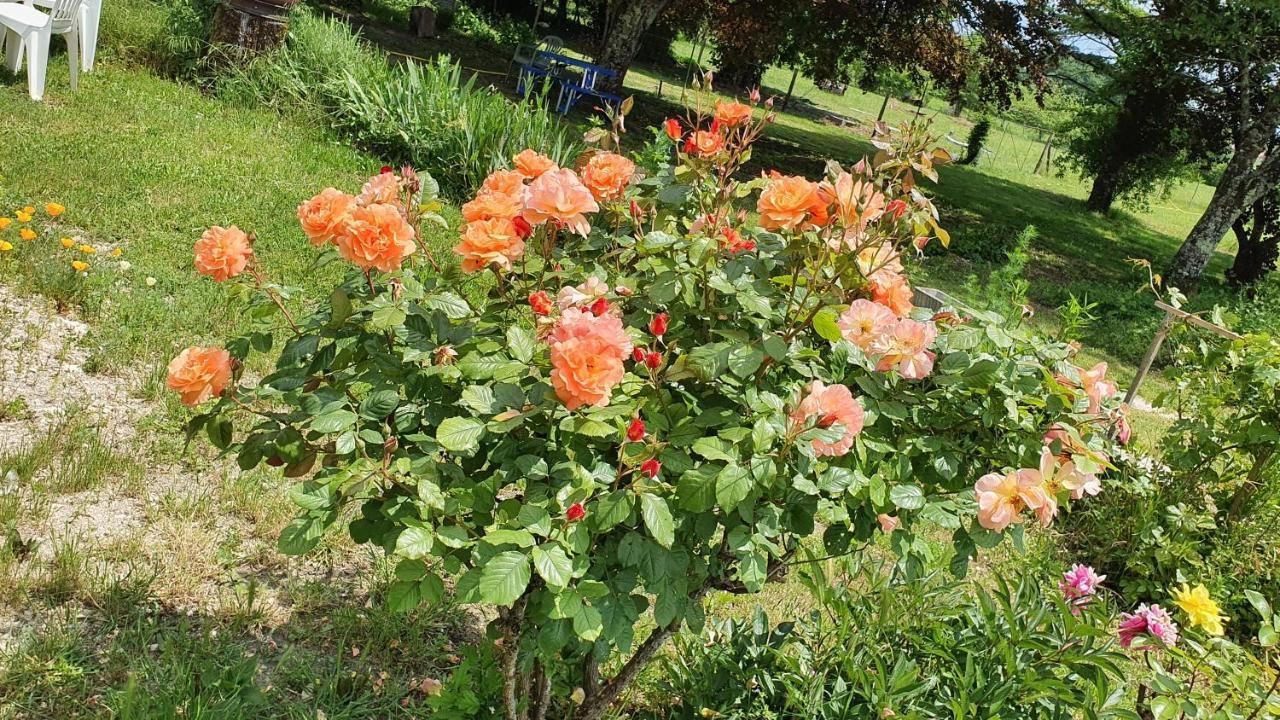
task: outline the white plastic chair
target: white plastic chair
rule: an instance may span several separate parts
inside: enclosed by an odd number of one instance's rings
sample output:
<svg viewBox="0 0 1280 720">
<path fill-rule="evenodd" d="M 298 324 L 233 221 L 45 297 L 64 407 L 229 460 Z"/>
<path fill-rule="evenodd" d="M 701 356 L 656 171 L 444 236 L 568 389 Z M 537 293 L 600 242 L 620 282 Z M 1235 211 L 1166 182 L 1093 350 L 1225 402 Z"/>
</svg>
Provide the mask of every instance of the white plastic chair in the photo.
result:
<svg viewBox="0 0 1280 720">
<path fill-rule="evenodd" d="M 80 68 L 79 11 L 82 0 L 56 0 L 50 13 L 46 14 L 27 4 L 0 1 L 0 24 L 4 29 L 6 67 L 12 72 L 17 72 L 22 63 L 22 49 L 26 49 L 29 92 L 31 99 L 41 101 L 43 96 L 51 36 L 55 34 L 66 36 L 70 66 L 70 82 L 73 90 L 77 88 Z"/>
<path fill-rule="evenodd" d="M 80 7 L 80 23 L 79 30 L 81 71 L 87 73 L 94 69 L 102 0 L 83 0 Z M 31 2 L 38 7 L 53 8 L 58 0 L 21 0 L 25 2 Z"/>
</svg>

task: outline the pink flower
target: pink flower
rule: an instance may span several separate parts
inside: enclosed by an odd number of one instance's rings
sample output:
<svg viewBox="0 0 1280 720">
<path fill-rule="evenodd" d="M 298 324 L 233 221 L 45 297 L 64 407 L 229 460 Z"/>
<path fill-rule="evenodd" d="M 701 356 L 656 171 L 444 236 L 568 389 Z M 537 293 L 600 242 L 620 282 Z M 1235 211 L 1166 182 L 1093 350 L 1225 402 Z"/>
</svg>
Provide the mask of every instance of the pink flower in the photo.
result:
<svg viewBox="0 0 1280 720">
<path fill-rule="evenodd" d="M 927 349 L 937 337 L 936 327 L 931 323 L 922 323 L 903 318 L 897 321 L 889 331 L 883 334 L 879 342 L 873 348 L 873 354 L 881 356 L 875 368 L 877 372 L 885 372 L 895 368 L 903 378 L 917 380 L 925 377 L 932 372 L 935 354 Z"/>
<path fill-rule="evenodd" d="M 1178 629 L 1168 612 L 1156 605 L 1141 604 L 1134 613 L 1123 613 L 1117 631 L 1122 647 L 1129 649 L 1136 638 L 1148 634 L 1160 641 L 1164 647 L 1174 647 L 1178 638 Z"/>
<path fill-rule="evenodd" d="M 843 337 L 850 342 L 869 354 L 876 345 L 897 323 L 897 319 L 891 310 L 883 305 L 864 299 L 856 299 L 839 317 L 837 323 Z"/>
<path fill-rule="evenodd" d="M 975 493 L 979 506 L 978 519 L 981 527 L 1001 532 L 1011 524 L 1022 522 L 1021 512 L 1026 509 L 1036 510 L 1039 515 L 1041 508 L 1052 503 L 1056 513 L 1056 504 L 1041 484 L 1039 471 L 1030 469 L 1021 469 L 1003 475 L 992 473 L 983 476 L 975 483 Z"/>
<path fill-rule="evenodd" d="M 604 297 L 609 291 L 608 284 L 593 275 L 577 287 L 565 286 L 557 293 L 556 305 L 562 312 L 571 308 L 590 305 L 595 299 Z"/>
<path fill-rule="evenodd" d="M 819 192 L 828 203 L 833 203 L 835 207 L 834 216 L 839 219 L 842 225 L 859 233 L 884 212 L 885 206 L 885 198 L 870 181 L 856 180 L 849 172 L 841 172 L 834 182 L 824 181 L 819 185 Z"/>
<path fill-rule="evenodd" d="M 818 427 L 829 428 L 838 424 L 844 435 L 830 443 L 814 438 L 812 445 L 816 455 L 820 457 L 845 455 L 852 447 L 854 439 L 862 430 L 864 422 L 863 408 L 847 387 L 839 384 L 828 386 L 815 379 L 809 386 L 808 393 L 791 414 L 790 419 L 796 427 L 801 428 L 816 417 Z"/>
<path fill-rule="evenodd" d="M 373 176 L 363 185 L 361 194 L 356 197 L 357 203 L 362 206 L 377 204 L 399 204 L 399 180 L 393 172 L 382 172 Z"/>
<path fill-rule="evenodd" d="M 883 532 L 887 534 L 891 533 L 900 526 L 900 520 L 895 516 L 882 513 L 877 516 L 877 520 Z"/>
<path fill-rule="evenodd" d="M 1063 574 L 1063 579 L 1059 584 L 1059 588 L 1070 605 L 1073 614 L 1078 614 L 1081 607 L 1089 602 L 1106 576 L 1097 574 L 1091 566 L 1076 564 Z"/>
<path fill-rule="evenodd" d="M 1100 411 L 1102 401 L 1115 395 L 1117 391 L 1115 383 L 1105 379 L 1108 366 L 1106 362 L 1100 362 L 1090 369 L 1080 371 L 1081 386 L 1089 400 L 1088 412 L 1095 413 Z"/>
<path fill-rule="evenodd" d="M 585 215 L 599 211 L 599 206 L 592 194 L 571 170 L 562 169 L 544 171 L 530 184 L 523 217 L 533 225 L 553 221 L 584 237 L 590 232 L 590 225 Z"/>
</svg>

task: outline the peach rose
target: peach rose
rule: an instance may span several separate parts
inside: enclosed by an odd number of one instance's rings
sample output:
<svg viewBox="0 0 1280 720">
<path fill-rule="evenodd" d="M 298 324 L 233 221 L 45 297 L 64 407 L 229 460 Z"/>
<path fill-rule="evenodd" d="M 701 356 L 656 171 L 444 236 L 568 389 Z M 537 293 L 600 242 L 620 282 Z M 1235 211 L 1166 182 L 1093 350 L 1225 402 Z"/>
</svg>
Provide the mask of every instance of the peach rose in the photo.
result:
<svg viewBox="0 0 1280 720">
<path fill-rule="evenodd" d="M 837 323 L 844 338 L 868 354 L 896 324 L 897 319 L 893 312 L 883 305 L 864 299 L 856 299 L 839 317 Z"/>
<path fill-rule="evenodd" d="M 707 130 L 697 130 L 689 135 L 686 140 L 684 149 L 686 153 L 696 154 L 704 157 L 716 154 L 724 147 L 724 137 L 718 132 Z"/>
<path fill-rule="evenodd" d="M 816 184 L 802 177 L 794 176 L 782 176 L 772 180 L 761 193 L 757 205 L 761 226 L 769 230 L 790 230 L 805 229 L 823 225 L 827 222 L 827 209 L 818 192 Z"/>
<path fill-rule="evenodd" d="M 503 270 L 511 270 L 513 262 L 523 256 L 525 249 L 525 244 L 511 219 L 501 217 L 473 221 L 464 226 L 461 235 L 461 242 L 454 248 L 454 252 L 463 257 L 461 266 L 464 272 L 476 272 L 495 264 Z"/>
<path fill-rule="evenodd" d="M 526 189 L 525 176 L 515 170 L 499 170 L 492 173 L 483 181 L 480 192 L 491 192 L 505 194 L 518 199 L 523 199 Z"/>
<path fill-rule="evenodd" d="M 608 152 L 595 153 L 583 169 L 581 174 L 583 183 L 598 201 L 610 200 L 621 196 L 635 172 L 636 165 L 629 159 L 619 154 Z"/>
<path fill-rule="evenodd" d="M 900 526 L 900 520 L 895 516 L 890 515 L 883 513 L 877 514 L 877 519 L 882 531 L 887 534 L 891 533 Z"/>
<path fill-rule="evenodd" d="M 717 122 L 724 126 L 731 127 L 750 121 L 752 114 L 752 107 L 735 101 L 726 102 L 717 100 L 715 106 L 714 117 Z"/>
<path fill-rule="evenodd" d="M 975 494 L 979 505 L 978 518 L 980 526 L 995 531 L 1002 531 L 1011 524 L 1022 522 L 1021 512 L 1029 508 L 1036 511 L 1052 502 L 1056 513 L 1056 503 L 1048 494 L 1040 483 L 1039 473 L 1034 470 L 1022 469 L 1003 475 L 993 473 L 982 476 L 975 484 Z"/>
<path fill-rule="evenodd" d="M 1104 378 L 1109 367 L 1106 362 L 1099 362 L 1092 368 L 1088 370 L 1080 370 L 1081 386 L 1089 400 L 1088 413 L 1099 413 L 1102 401 L 1110 398 L 1117 393 L 1117 387 L 1115 383 Z"/>
<path fill-rule="evenodd" d="M 318 246 L 335 242 L 337 237 L 343 233 L 357 202 L 355 198 L 330 186 L 298 206 L 297 215 L 303 231 L 313 245 Z"/>
<path fill-rule="evenodd" d="M 570 411 L 585 405 L 600 407 L 608 404 L 613 390 L 621 381 L 624 374 L 624 360 L 632 351 L 632 344 L 619 318 L 610 314 L 597 316 L 589 311 L 570 310 L 565 312 L 548 338 L 552 368 L 550 379 L 557 396 Z"/>
<path fill-rule="evenodd" d="M 205 231 L 194 247 L 194 263 L 197 271 L 219 282 L 232 278 L 244 272 L 253 258 L 253 252 L 247 235 L 233 224 L 229 229 L 215 226 Z"/>
<path fill-rule="evenodd" d="M 889 283 L 895 280 L 894 276 L 903 275 L 904 269 L 900 259 L 900 254 L 891 242 L 886 241 L 875 245 L 862 248 L 859 252 L 856 261 L 860 272 L 869 280 L 874 282 Z"/>
<path fill-rule="evenodd" d="M 191 347 L 184 350 L 168 364 L 167 386 L 180 394 L 182 403 L 191 406 L 198 405 L 212 397 L 221 395 L 228 385 L 231 374 L 231 355 L 223 348 L 199 347 Z"/>
<path fill-rule="evenodd" d="M 400 201 L 399 190 L 400 192 L 399 181 L 396 175 L 391 172 L 384 172 L 371 177 L 364 185 L 360 194 L 356 199 L 360 205 L 387 204 L 399 205 Z"/>
<path fill-rule="evenodd" d="M 523 217 L 531 224 L 536 225 L 552 220 L 583 236 L 589 233 L 590 225 L 584 214 L 597 212 L 600 208 L 592 194 L 571 170 L 555 169 L 544 173 L 530 184 Z"/>
<path fill-rule="evenodd" d="M 875 274 L 869 280 L 869 286 L 874 301 L 887 307 L 900 317 L 907 317 L 913 308 L 913 293 L 905 277 L 897 273 L 883 271 Z"/>
<path fill-rule="evenodd" d="M 834 183 L 824 180 L 819 186 L 819 192 L 825 202 L 835 206 L 834 217 L 838 218 L 843 225 L 861 230 L 881 216 L 886 208 L 885 199 L 872 182 L 854 178 L 849 172 L 840 172 Z"/>
<path fill-rule="evenodd" d="M 521 203 L 516 197 L 502 193 L 492 192 L 483 192 L 474 199 L 464 204 L 461 209 L 464 221 L 468 223 L 480 220 L 499 218 L 510 220 L 519 215 L 521 211 Z"/>
<path fill-rule="evenodd" d="M 549 171 L 558 169 L 557 164 L 551 159 L 531 149 L 525 149 L 515 156 L 513 160 L 517 171 L 525 178 L 532 180 Z"/>
<path fill-rule="evenodd" d="M 387 272 L 399 269 L 404 259 L 410 256 L 417 249 L 414 240 L 415 232 L 395 205 L 376 203 L 354 209 L 346 231 L 336 239 L 341 256 L 364 270 L 376 269 Z"/>
<path fill-rule="evenodd" d="M 814 439 L 811 444 L 818 457 L 845 455 L 852 447 L 854 439 L 863 429 L 864 417 L 862 406 L 847 387 L 839 384 L 828 386 L 815 379 L 809 386 L 807 394 L 789 416 L 794 426 L 802 428 L 812 419 L 816 417 L 818 427 L 828 428 L 838 424 L 843 433 L 842 437 L 832 443 Z"/>
<path fill-rule="evenodd" d="M 895 368 L 904 379 L 922 379 L 932 372 L 935 354 L 927 349 L 937 336 L 936 327 L 931 323 L 922 323 L 907 319 L 899 319 L 893 326 L 871 350 L 881 356 L 875 368 L 877 372 L 886 372 Z"/>
</svg>

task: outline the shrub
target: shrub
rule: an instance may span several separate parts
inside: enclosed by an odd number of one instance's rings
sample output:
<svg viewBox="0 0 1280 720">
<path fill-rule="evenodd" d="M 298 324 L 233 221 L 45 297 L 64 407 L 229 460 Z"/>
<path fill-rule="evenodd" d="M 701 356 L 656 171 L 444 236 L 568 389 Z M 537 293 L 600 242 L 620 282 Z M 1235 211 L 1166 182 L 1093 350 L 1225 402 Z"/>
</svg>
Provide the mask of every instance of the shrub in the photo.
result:
<svg viewBox="0 0 1280 720">
<path fill-rule="evenodd" d="M 965 165 L 976 164 L 979 159 L 981 151 L 989 133 L 990 127 L 990 121 L 986 118 L 982 118 L 972 127 L 968 137 L 965 154 L 959 163 Z"/>
<path fill-rule="evenodd" d="M 753 593 L 781 574 L 820 526 L 826 551 L 846 554 L 888 527 L 903 576 L 919 577 L 933 552 L 922 531 L 937 525 L 952 532 L 955 571 L 1033 516 L 1050 523 L 1062 503 L 1096 491 L 1115 388 L 1098 372 L 1072 368 L 1066 346 L 1014 334 L 989 314 L 971 321 L 914 310 L 898 251 L 944 234 L 918 184 L 946 156 L 915 128 L 850 170 L 832 164 L 822 185 L 798 176 L 733 180 L 767 122 L 749 107 L 722 107 L 720 123 L 698 116 L 686 136 L 676 122 L 657 139 L 668 160 L 646 169 L 615 153 L 622 116 L 590 135 L 601 147 L 579 159 L 576 173 L 530 148 L 515 155 L 515 169 L 494 171 L 463 210 L 460 276 L 414 244 L 415 229 L 431 218 L 431 184 L 410 170 L 373 177 L 357 198 L 330 187 L 299 208 L 300 224 L 312 244 L 357 266 L 327 299 L 295 318 L 252 254 L 251 238 L 237 228 L 211 228 L 196 246 L 196 267 L 215 279 L 230 278 L 256 301 L 259 325 L 224 348 L 190 347 L 169 364 L 169 385 L 204 410 L 189 423 L 248 469 L 266 462 L 301 480 L 291 493 L 302 511 L 279 539 L 286 553 L 306 553 L 332 527 L 343 523 L 356 541 L 380 546 L 399 561 L 388 601 L 400 609 L 441 600 L 449 576 L 458 600 L 495 605 L 505 716 L 599 718 L 676 629 L 703 625 L 702 597 L 713 589 Z M 240 370 L 253 352 L 275 357 L 274 371 L 241 385 Z M 277 356 L 272 350 L 281 317 L 287 339 Z M 1041 437 L 1053 426 L 1053 448 Z"/>
</svg>

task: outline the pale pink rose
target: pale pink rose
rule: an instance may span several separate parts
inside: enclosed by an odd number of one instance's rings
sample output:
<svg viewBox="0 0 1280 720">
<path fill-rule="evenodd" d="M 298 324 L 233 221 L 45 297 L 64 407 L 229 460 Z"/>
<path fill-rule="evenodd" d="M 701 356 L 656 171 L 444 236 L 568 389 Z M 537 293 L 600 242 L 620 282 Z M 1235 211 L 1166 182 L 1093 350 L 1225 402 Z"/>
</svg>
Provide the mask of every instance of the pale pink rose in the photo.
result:
<svg viewBox="0 0 1280 720">
<path fill-rule="evenodd" d="M 876 345 L 898 322 L 893 312 L 883 305 L 864 299 L 856 299 L 839 317 L 837 323 L 843 337 L 850 342 L 869 354 Z"/>
<path fill-rule="evenodd" d="M 1011 524 L 1022 522 L 1021 511 L 1031 509 L 1039 514 L 1044 505 L 1055 502 L 1045 491 L 1036 470 L 1020 469 L 1003 475 L 992 473 L 983 476 L 975 483 L 975 494 L 979 505 L 978 518 L 981 527 L 1001 532 Z"/>
<path fill-rule="evenodd" d="M 529 185 L 523 217 L 532 225 L 553 221 L 584 237 L 590 232 L 590 225 L 585 214 L 599 211 L 599 206 L 592 194 L 570 169 L 554 169 L 542 173 Z"/>
<path fill-rule="evenodd" d="M 922 323 L 907 319 L 899 319 L 872 349 L 874 354 L 881 356 L 875 368 L 877 372 L 886 372 L 895 368 L 903 378 L 917 380 L 925 377 L 932 372 L 935 354 L 927 349 L 937 337 L 936 327 L 931 323 Z"/>
<path fill-rule="evenodd" d="M 1105 362 L 1100 362 L 1090 369 L 1080 371 L 1081 386 L 1089 400 L 1088 412 L 1095 413 L 1100 411 L 1102 401 L 1108 399 L 1116 394 L 1117 388 L 1114 382 L 1104 379 L 1109 365 Z"/>
<path fill-rule="evenodd" d="M 1081 608 L 1089 602 L 1106 576 L 1097 574 L 1091 566 L 1076 564 L 1063 574 L 1063 578 L 1058 587 L 1070 605 L 1073 614 L 1078 614 Z"/>
<path fill-rule="evenodd" d="M 610 290 L 607 283 L 592 275 L 583 283 L 577 286 L 565 286 L 558 292 L 556 302 L 557 306 L 562 312 L 570 308 L 586 306 L 598 298 L 606 296 Z"/>
<path fill-rule="evenodd" d="M 391 172 L 384 172 L 372 177 L 364 185 L 361 192 L 356 199 L 358 204 L 365 206 L 376 204 L 399 204 L 400 200 L 399 193 L 399 182 L 397 176 Z"/>
<path fill-rule="evenodd" d="M 812 419 L 817 418 L 817 426 L 827 428 L 838 424 L 843 431 L 843 435 L 837 440 L 830 443 L 814 438 L 812 445 L 816 455 L 820 457 L 845 455 L 852 447 L 854 439 L 863 429 L 864 417 L 862 406 L 847 387 L 839 384 L 828 386 L 815 379 L 810 385 L 805 396 L 789 417 L 796 427 L 804 427 Z"/>
<path fill-rule="evenodd" d="M 891 533 L 899 527 L 900 521 L 897 517 L 883 513 L 881 513 L 876 517 L 882 531 L 887 534 Z"/>
</svg>

